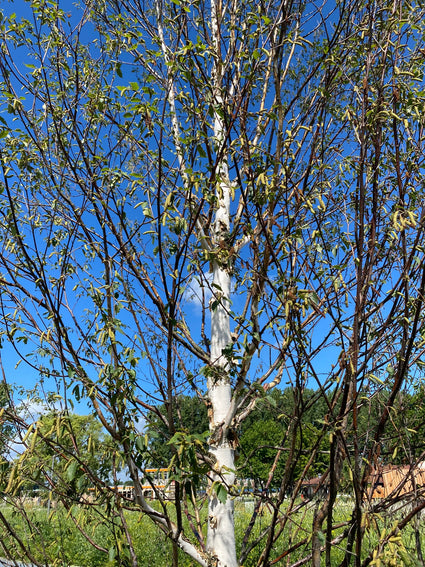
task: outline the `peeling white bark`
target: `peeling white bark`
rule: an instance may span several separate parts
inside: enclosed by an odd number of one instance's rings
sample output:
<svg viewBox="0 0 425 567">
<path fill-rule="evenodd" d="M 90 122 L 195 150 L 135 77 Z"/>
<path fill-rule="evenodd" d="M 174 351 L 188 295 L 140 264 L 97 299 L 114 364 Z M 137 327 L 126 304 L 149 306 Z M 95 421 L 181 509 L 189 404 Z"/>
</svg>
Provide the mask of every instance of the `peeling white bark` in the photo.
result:
<svg viewBox="0 0 425 567">
<path fill-rule="evenodd" d="M 220 251 L 227 252 L 225 239 L 230 229 L 230 184 L 226 152 L 223 146 L 225 142 L 225 125 L 220 115 L 215 112 L 214 129 L 214 139 L 217 155 L 221 156 L 221 160 L 216 169 L 216 188 L 217 206 L 212 237 L 213 251 L 218 255 L 212 263 L 213 275 L 213 296 L 211 302 L 211 366 L 212 372 L 208 379 L 208 394 L 211 405 L 210 422 L 211 437 L 209 450 L 215 459 L 214 471 L 212 481 L 222 483 L 228 489 L 234 484 L 235 478 L 234 450 L 229 441 L 227 426 L 231 409 L 231 386 L 229 372 L 229 362 L 223 354 L 224 349 L 231 343 L 229 304 L 231 289 L 231 277 L 230 266 L 220 256 Z M 237 567 L 234 522 L 234 501 L 229 495 L 224 503 L 218 499 L 216 493 L 212 489 L 209 501 L 209 515 L 207 545 L 207 550 L 217 561 L 217 567 Z M 211 26 L 216 60 L 212 74 L 214 88 L 214 103 L 216 107 L 223 106 L 221 90 L 220 61 L 220 37 L 218 5 L 215 0 L 211 0 Z"/>
<path fill-rule="evenodd" d="M 211 563 L 218 567 L 237 567 L 234 521 L 234 502 L 229 496 L 224 503 L 220 501 L 212 487 L 214 482 L 222 483 L 228 490 L 235 482 L 234 463 L 234 450 L 227 436 L 227 428 L 231 420 L 232 407 L 231 400 L 231 387 L 228 361 L 222 352 L 231 342 L 229 307 L 229 301 L 231 289 L 231 275 L 229 267 L 224 264 L 217 253 L 217 260 L 212 259 L 213 279 L 213 296 L 211 302 L 211 353 L 210 358 L 212 373 L 207 382 L 208 395 L 211 404 L 210 425 L 211 434 L 210 445 L 210 452 L 215 460 L 214 471 L 212 472 L 207 543 L 207 549 Z M 217 207 L 211 237 L 207 243 L 198 220 L 198 229 L 203 245 L 213 255 L 221 250 L 225 249 L 225 239 L 230 227 L 230 184 L 226 152 L 223 146 L 225 142 L 225 124 L 217 111 L 214 118 L 214 143 L 217 155 L 221 157 L 216 169 L 216 187 Z M 215 107 L 223 107 L 223 100 L 221 89 L 222 77 L 220 47 L 220 0 L 211 0 L 211 28 L 215 59 L 211 75 L 211 81 L 214 89 L 213 102 Z M 186 166 L 183 149 L 180 143 L 180 132 L 176 110 L 174 78 L 169 74 L 167 89 L 171 115 L 172 129 L 184 185 L 187 185 Z M 156 0 L 159 36 L 165 61 L 168 62 L 168 49 L 165 42 L 162 26 L 162 11 L 161 0 Z M 177 542 L 179 546 L 202 565 L 204 560 L 191 545 L 180 537 Z M 161 523 L 161 519 L 156 519 L 157 523 Z"/>
<path fill-rule="evenodd" d="M 222 352 L 231 340 L 230 331 L 230 322 L 228 312 L 228 300 L 230 292 L 230 275 L 218 266 L 214 265 L 214 288 L 216 296 L 212 298 L 213 303 L 221 296 L 220 303 L 211 312 L 211 364 L 214 372 L 208 380 L 208 393 L 211 404 L 210 427 L 214 441 L 210 446 L 210 452 L 215 458 L 215 473 L 212 480 L 222 483 L 227 489 L 234 484 L 235 479 L 234 468 L 234 451 L 227 439 L 226 430 L 221 427 L 226 421 L 231 405 L 231 386 L 228 371 L 228 363 Z M 209 502 L 209 515 L 207 545 L 209 553 L 217 559 L 219 567 L 237 567 L 234 526 L 234 504 L 232 499 L 228 496 L 225 502 L 221 502 L 213 490 Z M 214 434 L 221 429 L 221 435 Z"/>
</svg>

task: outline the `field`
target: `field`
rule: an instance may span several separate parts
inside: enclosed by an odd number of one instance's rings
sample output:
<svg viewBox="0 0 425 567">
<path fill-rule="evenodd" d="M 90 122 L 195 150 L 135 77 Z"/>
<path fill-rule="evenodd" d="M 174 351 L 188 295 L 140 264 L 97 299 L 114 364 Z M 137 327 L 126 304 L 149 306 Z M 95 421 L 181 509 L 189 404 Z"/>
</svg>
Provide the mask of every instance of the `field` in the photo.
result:
<svg viewBox="0 0 425 567">
<path fill-rule="evenodd" d="M 82 508 L 74 507 L 70 512 L 60 507 L 50 510 L 45 507 L 23 505 L 19 511 L 16 507 L 2 505 L 0 509 L 0 516 L 3 521 L 0 527 L 0 544 L 3 549 L 0 555 L 6 556 L 7 549 L 14 558 L 25 560 L 21 548 L 28 548 L 34 561 L 40 561 L 53 566 L 108 567 L 120 565 L 129 565 L 128 546 L 119 521 L 111 522 L 106 509 L 103 518 L 92 514 Z M 137 513 L 123 512 L 130 531 L 139 565 L 149 567 L 170 567 L 172 554 L 171 543 L 151 523 L 148 518 Z M 314 509 L 314 504 L 304 508 L 288 522 L 272 553 L 272 563 L 279 566 L 288 566 L 308 555 L 310 545 L 309 536 Z M 416 549 L 417 539 L 415 530 L 410 527 L 403 532 L 403 537 L 391 537 L 379 555 L 370 564 L 382 567 L 394 565 L 418 565 Z M 387 536 L 400 513 L 394 512 L 385 516 L 368 516 L 364 542 L 365 555 Z M 237 501 L 235 507 L 238 546 L 240 550 L 245 529 L 252 515 L 253 503 Z M 336 507 L 335 522 L 343 524 L 349 519 L 352 511 L 351 501 L 341 500 Z M 270 511 L 265 509 L 258 515 L 254 537 L 263 532 L 270 522 Z M 261 543 L 258 548 L 254 549 L 244 563 L 244 567 L 254 567 L 257 563 L 262 548 Z M 332 564 L 339 565 L 345 549 L 335 546 L 332 555 Z M 181 553 L 178 566 L 189 567 L 197 565 Z M 284 552 L 301 540 L 305 542 L 290 554 Z M 90 544 L 75 524 L 83 529 L 95 545 Z M 13 530 L 18 538 L 12 539 L 7 531 Z M 8 525 L 8 530 L 3 526 L 6 521 Z M 338 536 L 337 530 L 332 536 Z"/>
</svg>

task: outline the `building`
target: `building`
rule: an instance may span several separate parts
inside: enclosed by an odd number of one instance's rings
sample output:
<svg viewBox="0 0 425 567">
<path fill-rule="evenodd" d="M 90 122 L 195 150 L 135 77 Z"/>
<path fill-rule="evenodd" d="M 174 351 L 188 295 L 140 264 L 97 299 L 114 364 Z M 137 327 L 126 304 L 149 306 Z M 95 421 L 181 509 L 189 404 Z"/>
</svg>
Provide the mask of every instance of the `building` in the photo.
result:
<svg viewBox="0 0 425 567">
<path fill-rule="evenodd" d="M 144 471 L 144 476 L 142 480 L 142 485 L 143 497 L 151 499 L 161 498 L 168 499 L 173 499 L 175 494 L 175 484 L 174 480 L 170 480 L 170 473 L 168 468 L 151 468 Z M 113 491 L 124 499 L 129 500 L 134 500 L 135 496 L 134 486 L 121 485 L 107 487 L 109 490 Z M 80 502 L 93 502 L 99 490 L 95 488 L 89 488 L 88 493 L 83 496 Z"/>
<path fill-rule="evenodd" d="M 402 497 L 415 494 L 416 491 L 421 488 L 425 489 L 425 462 L 420 462 L 413 466 L 405 465 L 379 465 L 372 470 L 368 478 L 368 499 L 382 499 L 387 498 L 390 494 L 394 497 Z"/>
</svg>

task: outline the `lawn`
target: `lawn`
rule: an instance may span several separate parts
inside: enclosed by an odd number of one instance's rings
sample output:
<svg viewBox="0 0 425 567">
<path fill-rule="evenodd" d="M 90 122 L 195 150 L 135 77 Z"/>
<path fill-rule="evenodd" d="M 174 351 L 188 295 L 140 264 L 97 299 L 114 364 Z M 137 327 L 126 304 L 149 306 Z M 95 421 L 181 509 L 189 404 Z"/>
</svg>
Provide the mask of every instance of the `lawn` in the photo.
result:
<svg viewBox="0 0 425 567">
<path fill-rule="evenodd" d="M 54 566 L 108 567 L 129 565 L 129 548 L 120 520 L 112 521 L 107 509 L 102 510 L 103 518 L 97 511 L 75 506 L 69 511 L 60 506 L 49 511 L 46 507 L 24 505 L 19 508 L 3 505 L 0 509 L 0 544 L 3 549 L 1 555 L 5 556 L 8 552 L 16 559 L 27 560 L 22 550 L 29 550 L 33 560 Z M 168 567 L 171 563 L 172 550 L 171 544 L 162 533 L 153 526 L 149 518 L 136 512 L 124 511 L 124 516 L 129 528 L 139 565 L 149 567 Z M 282 532 L 272 551 L 271 557 L 275 565 L 284 566 L 290 565 L 309 554 L 311 524 L 314 511 L 314 502 L 291 517 L 291 521 L 280 525 Z M 415 548 L 417 535 L 412 527 L 403 532 L 403 537 L 397 536 L 392 537 L 371 564 L 380 567 L 395 565 L 417 565 Z M 364 552 L 368 552 L 387 536 L 397 518 L 397 511 L 385 516 L 379 515 L 366 517 Z M 252 516 L 253 504 L 249 502 L 235 501 L 236 533 L 240 551 L 246 527 Z M 259 514 L 248 544 L 265 531 L 270 524 L 271 512 L 266 508 Z M 335 509 L 334 522 L 344 524 L 351 516 L 352 502 L 340 500 Z M 244 567 L 254 567 L 257 563 L 262 548 L 262 544 L 253 549 L 244 563 Z M 344 549 L 336 546 L 332 553 L 332 564 L 338 565 L 344 556 Z M 188 567 L 197 565 L 182 553 L 179 557 L 179 566 Z M 301 542 L 300 546 L 289 554 L 285 554 L 287 550 Z M 10 538 L 10 530 L 14 531 L 16 538 Z M 82 533 L 83 529 L 91 543 Z M 332 537 L 339 535 L 337 529 Z"/>
</svg>

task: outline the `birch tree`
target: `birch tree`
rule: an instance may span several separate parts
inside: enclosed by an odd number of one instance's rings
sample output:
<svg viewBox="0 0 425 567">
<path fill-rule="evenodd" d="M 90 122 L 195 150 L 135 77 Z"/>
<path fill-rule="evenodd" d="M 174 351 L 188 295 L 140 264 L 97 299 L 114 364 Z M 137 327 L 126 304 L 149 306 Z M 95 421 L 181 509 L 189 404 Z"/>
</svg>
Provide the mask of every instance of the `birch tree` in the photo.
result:
<svg viewBox="0 0 425 567">
<path fill-rule="evenodd" d="M 424 346 L 422 318 L 425 280 L 423 241 L 423 8 L 413 2 L 268 2 L 199 0 L 110 0 L 80 3 L 71 10 L 64 2 L 41 0 L 4 7 L 0 56 L 1 98 L 1 280 L 2 340 L 7 352 L 14 351 L 32 368 L 37 396 L 44 396 L 47 407 L 60 404 L 62 416 L 71 403 L 84 402 L 112 439 L 115 471 L 126 465 L 134 487 L 134 500 L 118 500 L 113 489 L 73 455 L 66 456 L 69 482 L 73 470 L 90 478 L 101 499 L 89 508 L 104 520 L 104 499 L 122 539 L 116 538 L 116 564 L 144 564 L 135 552 L 126 512 L 143 513 L 173 542 L 173 566 L 185 556 L 203 566 L 310 564 L 368 565 L 384 554 L 384 543 L 396 536 L 425 505 L 418 503 L 375 544 L 364 546 L 380 510 L 386 510 L 398 495 L 377 503 L 368 499 L 368 480 L 373 467 L 387 459 L 383 439 L 400 391 L 420 376 Z M 253 512 L 237 547 L 234 504 L 242 489 L 235 454 L 243 419 L 279 384 L 288 387 L 294 399 L 263 490 L 257 493 Z M 169 430 L 172 453 L 169 470 L 174 483 L 173 512 L 154 485 L 159 507 L 147 501 L 144 492 L 151 457 L 142 422 L 153 415 Z M 20 432 L 24 450 L 15 462 L 5 491 L 10 503 L 23 480 L 26 459 L 33 459 L 39 428 L 12 409 L 7 414 Z M 209 435 L 192 434 L 179 426 L 177 396 L 196 395 L 208 408 Z M 299 499 L 303 482 L 311 477 L 326 445 L 330 465 L 321 479 L 325 497 L 313 505 Z M 348 477 L 352 508 L 343 523 L 335 519 L 334 507 Z M 387 392 L 365 435 L 357 426 L 381 391 Z M 304 416 L 318 401 L 325 409 L 305 441 Z M 207 512 L 195 491 L 198 483 L 207 485 Z M 81 531 L 96 546 L 73 507 L 69 509 Z M 43 564 L 22 541 L 20 555 Z M 260 525 L 260 509 L 268 506 L 267 526 Z"/>
</svg>

